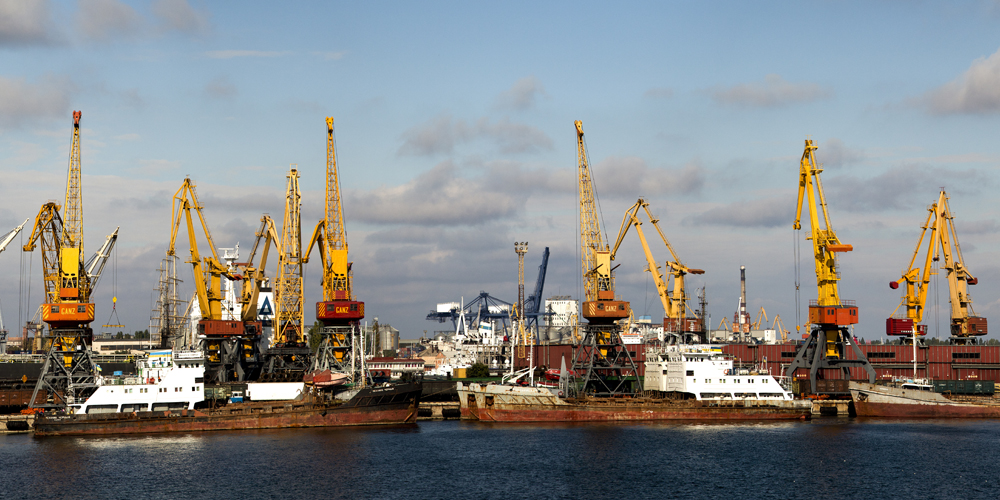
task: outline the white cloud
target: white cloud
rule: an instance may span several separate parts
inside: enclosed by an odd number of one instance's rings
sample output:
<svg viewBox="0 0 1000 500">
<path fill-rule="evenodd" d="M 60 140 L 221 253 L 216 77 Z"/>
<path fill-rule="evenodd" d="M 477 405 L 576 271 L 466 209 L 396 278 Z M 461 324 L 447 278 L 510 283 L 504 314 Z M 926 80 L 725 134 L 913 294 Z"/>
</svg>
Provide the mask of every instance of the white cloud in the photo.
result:
<svg viewBox="0 0 1000 500">
<path fill-rule="evenodd" d="M 344 203 L 367 207 L 351 217 L 363 222 L 385 224 L 412 224 L 428 226 L 439 225 L 473 225 L 506 217 L 522 209 L 527 192 L 521 194 L 504 192 L 488 182 L 488 177 L 473 179 L 461 177 L 456 166 L 448 160 L 403 185 L 387 187 L 383 186 L 367 192 L 349 192 Z"/>
<path fill-rule="evenodd" d="M 113 38 L 131 38 L 139 34 L 144 23 L 142 18 L 132 7 L 117 0 L 81 0 L 79 4 L 79 10 L 76 17 L 77 26 L 81 34 L 86 38 L 97 41 L 107 41 Z"/>
<path fill-rule="evenodd" d="M 242 57 L 278 57 L 287 55 L 292 53 L 287 51 L 266 51 L 244 50 L 219 50 L 205 52 L 205 56 L 214 59 L 228 59 Z"/>
<path fill-rule="evenodd" d="M 795 200 L 788 197 L 774 198 L 735 202 L 710 209 L 700 214 L 685 218 L 683 222 L 686 226 L 715 225 L 737 227 L 778 227 L 784 225 L 791 227 L 794 219 Z"/>
<path fill-rule="evenodd" d="M 479 140 L 490 140 L 501 153 L 531 153 L 552 148 L 552 141 L 545 133 L 538 129 L 527 125 L 511 122 L 506 118 L 492 124 L 488 118 L 481 118 L 472 124 L 460 119 L 457 120 L 448 115 L 442 115 L 423 124 L 415 126 L 403 133 L 404 144 L 398 150 L 398 155 L 431 156 L 442 154 L 451 154 L 457 145 L 470 143 Z"/>
<path fill-rule="evenodd" d="M 204 34 L 209 31 L 208 14 L 205 12 L 194 10 L 186 0 L 158 0 L 152 4 L 152 12 L 159 20 L 162 28 L 166 31 L 176 31 L 193 34 Z"/>
<path fill-rule="evenodd" d="M 926 93 L 920 98 L 916 99 L 914 103 L 923 106 L 931 113 L 940 115 L 949 114 L 991 114 L 1000 112 L 1000 50 L 986 58 L 975 59 L 969 69 L 954 80 Z"/>
<path fill-rule="evenodd" d="M 700 192 L 705 182 L 705 170 L 699 164 L 690 164 L 679 169 L 657 168 L 650 167 L 643 159 L 636 157 L 610 157 L 593 165 L 595 189 L 601 197 L 617 197 L 632 198 L 640 196 L 654 198 L 664 194 L 692 194 Z"/>
<path fill-rule="evenodd" d="M 70 96 L 74 89 L 74 84 L 65 76 L 49 76 L 35 82 L 28 82 L 23 79 L 11 79 L 0 76 L 0 127 L 8 127 L 49 118 L 70 116 L 69 111 Z"/>
<path fill-rule="evenodd" d="M 238 92 L 236 86 L 229 81 L 228 77 L 221 76 L 207 83 L 204 90 L 206 95 L 210 97 L 219 99 L 226 98 L 231 98 L 236 96 Z"/>
<path fill-rule="evenodd" d="M 520 110 L 525 110 L 533 107 L 537 97 L 547 95 L 543 86 L 539 80 L 533 76 L 529 76 L 520 79 L 513 84 L 509 89 L 501 93 L 497 99 L 497 107 L 505 109 Z"/>
<path fill-rule="evenodd" d="M 736 85 L 731 87 L 710 89 L 708 93 L 716 103 L 768 108 L 785 106 L 790 104 L 811 102 L 832 97 L 833 92 L 815 83 L 805 82 L 795 83 L 786 81 L 778 74 L 767 74 L 764 81 Z"/>
<path fill-rule="evenodd" d="M 7 45 L 45 45 L 55 42 L 49 10 L 49 0 L 0 0 L 0 46 Z"/>
</svg>

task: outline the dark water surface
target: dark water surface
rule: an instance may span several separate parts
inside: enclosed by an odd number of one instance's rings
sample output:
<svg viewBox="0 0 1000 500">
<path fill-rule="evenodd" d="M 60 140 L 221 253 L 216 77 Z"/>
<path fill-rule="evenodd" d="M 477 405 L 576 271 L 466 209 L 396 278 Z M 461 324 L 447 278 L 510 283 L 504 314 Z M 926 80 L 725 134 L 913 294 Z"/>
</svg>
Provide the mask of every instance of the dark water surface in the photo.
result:
<svg viewBox="0 0 1000 500">
<path fill-rule="evenodd" d="M 99 438 L 38 438 L 28 435 L 0 435 L 0 499 L 54 498 L 163 499 L 349 498 L 354 499 L 659 499 L 682 498 L 705 499 L 957 499 L 1000 498 L 1000 422 L 987 420 L 874 420 L 822 418 L 807 422 L 768 424 L 697 424 L 497 425 L 451 421 L 388 428 L 243 431 Z"/>
</svg>

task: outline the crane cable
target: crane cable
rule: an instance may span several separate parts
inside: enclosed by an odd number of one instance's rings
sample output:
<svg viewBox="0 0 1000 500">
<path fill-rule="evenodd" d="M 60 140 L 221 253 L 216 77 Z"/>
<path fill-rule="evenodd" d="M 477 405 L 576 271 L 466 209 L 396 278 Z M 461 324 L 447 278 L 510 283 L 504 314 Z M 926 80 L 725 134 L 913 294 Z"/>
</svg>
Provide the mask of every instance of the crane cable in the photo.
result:
<svg viewBox="0 0 1000 500">
<path fill-rule="evenodd" d="M 800 296 L 800 273 L 801 267 L 800 263 L 801 255 L 799 232 L 801 230 L 793 228 L 793 238 L 794 272 L 795 296 L 796 329 L 798 330 L 802 324 L 801 319 Z"/>
<path fill-rule="evenodd" d="M 117 296 L 117 253 L 116 249 L 112 249 L 114 257 L 113 262 L 112 276 L 113 286 L 113 296 L 112 300 L 113 304 L 112 310 L 108 320 L 108 324 L 102 325 L 103 327 L 112 328 L 123 328 L 124 326 L 119 318 L 116 310 Z M 116 323 L 111 322 L 112 317 L 115 319 Z"/>
</svg>

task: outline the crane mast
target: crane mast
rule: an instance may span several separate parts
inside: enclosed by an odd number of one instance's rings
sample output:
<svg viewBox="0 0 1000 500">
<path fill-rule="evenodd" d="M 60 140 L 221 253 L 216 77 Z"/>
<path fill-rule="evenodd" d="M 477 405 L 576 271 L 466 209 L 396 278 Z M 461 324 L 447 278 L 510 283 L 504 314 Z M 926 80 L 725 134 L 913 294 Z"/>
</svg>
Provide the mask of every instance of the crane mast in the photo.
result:
<svg viewBox="0 0 1000 500">
<path fill-rule="evenodd" d="M 575 121 L 577 136 L 578 185 L 579 191 L 581 262 L 585 294 L 582 315 L 587 319 L 582 341 L 573 354 L 573 373 L 583 373 L 582 388 L 590 394 L 607 396 L 633 394 L 639 389 L 638 384 L 631 385 L 631 378 L 638 374 L 632 352 L 627 348 L 622 339 L 620 321 L 629 318 L 631 314 L 629 301 L 616 300 L 615 295 L 611 251 L 603 240 L 598 214 L 595 191 L 581 121 Z"/>
<path fill-rule="evenodd" d="M 937 201 L 928 208 L 928 215 L 907 270 L 903 271 L 901 279 L 890 282 L 890 288 L 897 289 L 900 284 L 905 284 L 903 297 L 899 307 L 905 306 L 905 318 L 889 317 L 886 323 L 887 335 L 926 335 L 927 327 L 922 323 L 931 275 L 936 274 L 931 267 L 934 262 L 944 258 L 944 269 L 948 280 L 951 309 L 950 343 L 961 345 L 973 343 L 975 336 L 987 335 L 987 318 L 976 316 L 972 306 L 972 299 L 967 287 L 978 283 L 965 266 L 946 192 L 942 190 Z M 923 243 L 926 238 L 927 244 L 922 267 L 915 267 Z"/>
<path fill-rule="evenodd" d="M 266 380 L 287 381 L 301 381 L 306 371 L 312 366 L 312 351 L 303 335 L 304 313 L 303 290 L 303 261 L 301 253 L 301 196 L 299 190 L 299 174 L 297 168 L 290 168 L 287 178 L 286 199 L 282 231 L 278 248 L 278 269 L 274 292 L 276 305 L 275 316 L 275 334 L 272 344 L 265 354 L 264 376 Z"/>
<path fill-rule="evenodd" d="M 688 274 L 704 274 L 703 270 L 689 268 L 682 263 L 658 224 L 659 220 L 652 215 L 645 200 L 641 198 L 626 211 L 614 246 L 611 252 L 611 260 L 615 260 L 618 250 L 630 227 L 634 226 L 643 248 L 647 263 L 647 270 L 653 277 L 664 311 L 663 332 L 672 332 L 680 336 L 696 336 L 698 342 L 704 341 L 704 329 L 699 318 L 686 316 L 689 309 L 684 277 Z M 644 210 L 650 222 L 656 229 L 673 260 L 665 262 L 673 287 L 671 291 L 655 259 L 643 232 L 639 213 L 640 209 Z"/>
<path fill-rule="evenodd" d="M 327 117 L 327 163 L 324 219 L 320 220 L 316 226 L 302 262 L 306 264 L 314 246 L 319 250 L 323 271 L 323 301 L 316 304 L 316 320 L 322 324 L 322 339 L 312 365 L 312 374 L 319 374 L 327 372 L 345 374 L 351 382 L 365 384 L 368 377 L 359 375 L 361 359 L 355 356 L 362 344 L 355 345 L 354 338 L 360 334 L 360 320 L 364 318 L 364 302 L 358 301 L 353 294 L 351 264 L 348 258 L 348 248 L 340 190 L 333 117 Z M 305 378 L 310 381 L 311 374 Z"/>
<path fill-rule="evenodd" d="M 799 347 L 796 357 L 787 369 L 787 376 L 792 377 L 800 367 L 808 369 L 812 392 L 817 393 L 817 381 L 821 369 L 838 369 L 846 379 L 850 379 L 850 367 L 862 367 L 868 375 L 870 382 L 874 383 L 875 373 L 867 359 L 858 347 L 847 327 L 858 322 L 858 309 L 853 301 L 841 301 L 838 287 L 839 275 L 835 254 L 854 250 L 851 245 L 841 243 L 831 224 L 820 177 L 823 168 L 815 161 L 816 146 L 811 139 L 806 139 L 804 151 L 800 161 L 798 197 L 796 213 L 793 229 L 801 230 L 801 218 L 803 203 L 807 203 L 810 220 L 810 232 L 807 239 L 812 241 L 818 296 L 809 306 L 809 321 L 813 325 L 808 340 Z M 848 345 L 853 351 L 856 359 L 848 359 L 846 349 Z"/>
</svg>

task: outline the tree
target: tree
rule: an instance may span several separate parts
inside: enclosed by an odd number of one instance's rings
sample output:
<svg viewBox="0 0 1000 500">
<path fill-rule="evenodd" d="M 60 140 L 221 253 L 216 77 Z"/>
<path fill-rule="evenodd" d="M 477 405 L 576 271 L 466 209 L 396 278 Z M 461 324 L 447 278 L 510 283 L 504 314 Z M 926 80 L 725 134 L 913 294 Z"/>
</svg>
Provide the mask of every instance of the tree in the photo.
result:
<svg viewBox="0 0 1000 500">
<path fill-rule="evenodd" d="M 322 340 L 322 325 L 319 321 L 315 321 L 308 331 L 308 340 L 310 348 L 314 353 L 318 350 L 318 348 Z"/>
<path fill-rule="evenodd" d="M 487 365 L 483 363 L 477 362 L 470 367 L 467 372 L 467 378 L 484 378 L 489 376 L 489 369 Z"/>
</svg>

